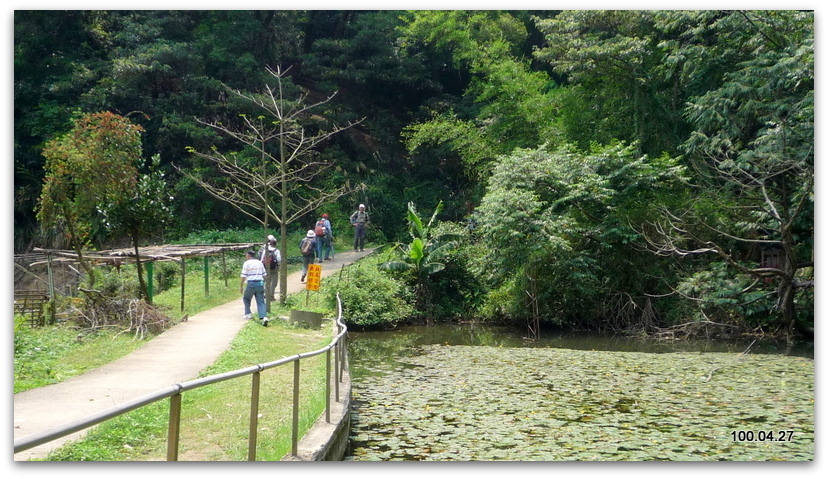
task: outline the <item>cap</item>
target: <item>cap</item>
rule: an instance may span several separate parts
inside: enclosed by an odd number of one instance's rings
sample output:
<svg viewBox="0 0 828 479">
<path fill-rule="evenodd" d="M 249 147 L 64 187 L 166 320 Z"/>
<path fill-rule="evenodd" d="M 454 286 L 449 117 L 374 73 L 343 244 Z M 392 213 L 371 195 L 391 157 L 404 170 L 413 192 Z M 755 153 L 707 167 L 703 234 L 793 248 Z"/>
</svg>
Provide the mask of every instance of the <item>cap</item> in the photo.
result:
<svg viewBox="0 0 828 479">
<path fill-rule="evenodd" d="M 270 236 L 269 234 L 267 238 L 268 240 L 269 241 L 275 241 L 276 239 L 272 234 Z"/>
<path fill-rule="evenodd" d="M 328 218 L 329 216 L 329 215 L 325 213 L 326 214 L 322 214 L 323 219 L 324 218 Z"/>
<path fill-rule="evenodd" d="M 359 207 L 360 208 L 365 208 L 365 205 L 364 204 L 360 204 Z"/>
</svg>

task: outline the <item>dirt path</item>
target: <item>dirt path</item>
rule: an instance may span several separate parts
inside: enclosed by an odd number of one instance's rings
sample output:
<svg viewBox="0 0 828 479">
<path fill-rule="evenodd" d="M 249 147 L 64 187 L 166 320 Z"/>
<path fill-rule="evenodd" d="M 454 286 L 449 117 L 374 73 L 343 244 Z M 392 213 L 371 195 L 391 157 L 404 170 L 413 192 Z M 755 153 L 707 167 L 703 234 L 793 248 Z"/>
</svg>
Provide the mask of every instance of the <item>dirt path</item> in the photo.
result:
<svg viewBox="0 0 828 479">
<path fill-rule="evenodd" d="M 14 438 L 17 439 L 70 423 L 127 401 L 181 382 L 195 379 L 202 370 L 213 363 L 229 346 L 238 332 L 247 321 L 242 318 L 243 308 L 241 298 L 231 302 L 197 314 L 161 334 L 129 355 L 81 375 L 56 384 L 14 394 Z M 82 435 L 87 431 L 82 431 L 14 455 L 15 461 L 44 458 L 52 450 Z M 335 254 L 335 260 L 322 263 L 322 276 L 326 277 L 339 271 L 343 267 L 370 253 L 372 248 L 362 252 L 349 251 Z M 301 292 L 306 286 L 300 282 L 301 271 L 288 276 L 288 293 Z"/>
</svg>

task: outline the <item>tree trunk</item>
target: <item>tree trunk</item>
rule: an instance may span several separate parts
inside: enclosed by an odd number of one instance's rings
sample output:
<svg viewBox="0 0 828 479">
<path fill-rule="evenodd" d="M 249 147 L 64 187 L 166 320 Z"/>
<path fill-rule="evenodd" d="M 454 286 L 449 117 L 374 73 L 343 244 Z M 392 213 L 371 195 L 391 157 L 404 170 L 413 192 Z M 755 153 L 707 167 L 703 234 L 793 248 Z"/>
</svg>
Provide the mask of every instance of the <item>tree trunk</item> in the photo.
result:
<svg viewBox="0 0 828 479">
<path fill-rule="evenodd" d="M 133 244 L 136 260 L 136 266 L 139 283 L 139 289 L 140 297 L 149 303 L 149 297 L 147 285 L 143 275 L 143 268 L 139 253 L 139 248 L 138 244 L 139 238 L 137 232 L 133 231 L 130 235 Z"/>
</svg>

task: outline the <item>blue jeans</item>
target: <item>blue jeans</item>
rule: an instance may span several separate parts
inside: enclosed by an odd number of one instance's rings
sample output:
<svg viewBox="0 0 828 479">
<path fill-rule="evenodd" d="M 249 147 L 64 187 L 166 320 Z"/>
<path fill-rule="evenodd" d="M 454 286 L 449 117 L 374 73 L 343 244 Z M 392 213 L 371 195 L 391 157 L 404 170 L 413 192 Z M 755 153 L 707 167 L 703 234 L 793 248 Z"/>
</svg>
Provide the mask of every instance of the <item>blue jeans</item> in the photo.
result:
<svg viewBox="0 0 828 479">
<path fill-rule="evenodd" d="M 332 239 L 330 236 L 317 236 L 316 249 L 316 256 L 317 260 L 327 259 L 333 256 L 333 252 Z"/>
<path fill-rule="evenodd" d="M 324 236 L 317 236 L 316 238 L 315 249 L 316 258 L 320 263 L 323 259 L 322 254 L 324 238 Z"/>
<path fill-rule="evenodd" d="M 248 281 L 243 295 L 244 311 L 245 315 L 251 314 L 251 299 L 255 296 L 257 307 L 257 311 L 259 319 L 262 319 L 267 316 L 267 312 L 264 294 L 264 285 L 263 281 Z"/>
</svg>

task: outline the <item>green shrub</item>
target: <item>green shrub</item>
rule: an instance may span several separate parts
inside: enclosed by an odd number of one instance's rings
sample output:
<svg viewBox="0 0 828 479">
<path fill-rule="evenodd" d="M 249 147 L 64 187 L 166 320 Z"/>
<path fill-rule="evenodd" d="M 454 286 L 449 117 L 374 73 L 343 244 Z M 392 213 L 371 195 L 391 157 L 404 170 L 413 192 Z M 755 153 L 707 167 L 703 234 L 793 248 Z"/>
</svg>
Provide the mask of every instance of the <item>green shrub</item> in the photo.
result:
<svg viewBox="0 0 828 479">
<path fill-rule="evenodd" d="M 104 296 L 111 297 L 118 297 L 122 296 L 131 297 L 139 297 L 140 286 L 135 267 L 122 267 L 121 271 L 113 268 L 101 275 L 98 283 L 95 289 L 99 290 Z"/>
<path fill-rule="evenodd" d="M 401 321 L 414 315 L 413 293 L 400 281 L 391 278 L 376 268 L 377 264 L 365 258 L 358 264 L 348 267 L 340 274 L 325 279 L 323 289 L 326 293 L 326 301 L 335 308 L 337 291 L 339 291 L 343 307 L 343 321 L 350 327 L 357 329 L 368 329 L 393 328 Z"/>
<path fill-rule="evenodd" d="M 167 261 L 162 261 L 160 262 L 155 262 L 153 267 L 154 271 L 154 286 L 153 284 L 154 293 L 157 294 L 169 289 L 178 284 L 181 268 L 177 262 Z"/>
</svg>

